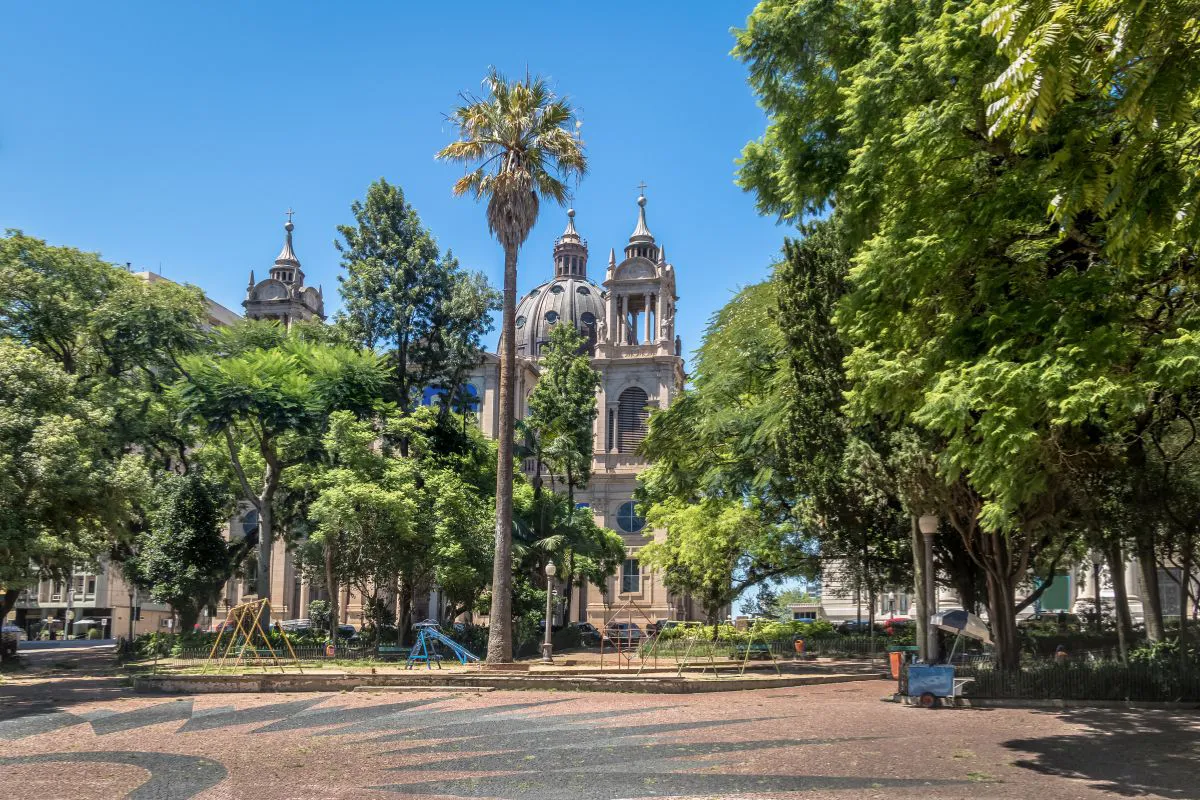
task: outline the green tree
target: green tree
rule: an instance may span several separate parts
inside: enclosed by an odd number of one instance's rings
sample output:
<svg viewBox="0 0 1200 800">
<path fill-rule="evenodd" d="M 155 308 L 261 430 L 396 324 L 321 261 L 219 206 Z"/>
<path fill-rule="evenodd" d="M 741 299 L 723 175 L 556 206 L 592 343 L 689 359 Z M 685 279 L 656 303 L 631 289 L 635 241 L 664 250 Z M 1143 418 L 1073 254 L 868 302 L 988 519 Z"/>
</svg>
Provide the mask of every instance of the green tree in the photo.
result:
<svg viewBox="0 0 1200 800">
<path fill-rule="evenodd" d="M 780 549 L 765 561 L 761 548 L 746 564 L 739 591 L 781 576 L 813 576 L 817 569 L 816 549 L 788 485 L 786 442 L 787 427 L 788 355 L 780 325 L 775 285 L 768 281 L 745 288 L 713 316 L 698 352 L 691 386 L 681 393 L 669 408 L 651 413 L 648 433 L 640 449 L 654 464 L 639 476 L 638 501 L 650 510 L 646 519 L 656 516 L 655 506 L 682 514 L 684 507 L 724 508 L 726 504 L 739 505 L 738 515 L 759 515 L 754 531 L 769 532 Z M 759 537 L 731 538 L 729 543 L 757 547 Z M 791 533 L 775 537 L 775 533 L 786 530 Z"/>
<path fill-rule="evenodd" d="M 438 158 L 468 164 L 468 172 L 454 184 L 455 195 L 471 194 L 487 200 L 488 230 L 499 239 L 505 254 L 500 351 L 498 458 L 496 498 L 495 555 L 488 659 L 489 663 L 511 662 L 511 553 L 514 425 L 515 421 L 515 313 L 518 252 L 536 222 L 542 196 L 562 205 L 568 197 L 568 180 L 580 178 L 587 169 L 582 139 L 569 128 L 575 115 L 566 98 L 556 98 L 544 80 L 528 76 L 522 81 L 508 81 L 493 69 L 486 78 L 487 95 L 481 99 L 471 96 L 449 116 L 460 137 L 437 153 Z"/>
<path fill-rule="evenodd" d="M 77 395 L 75 379 L 44 353 L 7 338 L 0 338 L 0 591 L 0 618 L 11 610 L 21 590 L 42 577 L 64 580 L 76 564 L 94 563 L 116 539 L 127 538 L 137 523 L 148 480 L 142 459 L 134 455 L 114 455 L 110 448 L 112 410 L 99 408 Z"/>
<path fill-rule="evenodd" d="M 232 497 L 225 485 L 194 469 L 186 475 L 165 473 L 155 491 L 147 530 L 138 537 L 135 556 L 125 567 L 126 572 L 140 588 L 147 590 L 154 601 L 168 604 L 179 615 L 182 631 L 191 631 L 205 606 L 215 606 L 219 593 L 230 578 L 243 555 L 244 543 L 228 543 L 222 534 L 232 509 Z"/>
<path fill-rule="evenodd" d="M 441 384 L 453 391 L 461 381 L 463 371 L 477 363 L 481 338 L 491 327 L 489 312 L 498 306 L 498 296 L 481 275 L 463 271 L 450 253 L 441 254 L 436 242 L 400 188 L 380 179 L 370 185 L 365 201 L 355 201 L 352 208 L 357 224 L 337 227 L 343 240 L 337 243 L 347 273 L 339 279 L 345 307 L 338 315 L 338 323 L 355 343 L 372 350 L 387 349 L 391 360 L 395 399 L 401 412 L 407 414 L 426 385 Z"/>
<path fill-rule="evenodd" d="M 320 549 L 332 605 L 330 639 L 336 641 L 338 587 L 348 582 L 365 599 L 379 605 L 379 591 L 392 585 L 395 577 L 426 547 L 416 528 L 418 486 L 415 466 L 409 459 L 392 459 L 375 448 L 377 433 L 372 423 L 358 420 L 350 412 L 340 411 L 331 414 L 329 430 L 323 442 L 327 457 L 325 468 L 312 471 L 316 498 L 308 509 L 312 526 L 307 545 Z"/>
<path fill-rule="evenodd" d="M 191 434 L 166 396 L 166 390 L 179 375 L 179 359 L 203 346 L 204 300 L 200 290 L 163 281 L 145 281 L 91 254 L 68 247 L 56 247 L 14 230 L 0 240 L 0 334 L 33 347 L 59 364 L 73 382 L 72 393 L 110 411 L 105 427 L 112 453 L 137 452 L 164 465 L 186 465 Z"/>
<path fill-rule="evenodd" d="M 551 540 L 558 551 L 568 617 L 570 613 L 571 592 L 578 578 L 576 566 L 576 548 L 602 551 L 605 537 L 595 537 L 595 525 L 575 524 L 573 517 L 576 513 L 575 490 L 588 485 L 593 455 L 593 429 L 597 411 L 597 396 L 601 375 L 593 368 L 585 351 L 586 339 L 570 324 L 556 325 L 541 351 L 539 380 L 528 398 L 529 415 L 522 425 L 538 444 L 534 482 L 535 492 L 541 492 L 543 463 L 549 467 L 552 490 L 557 476 L 561 480 L 567 495 L 565 526 L 567 537 Z"/>
<path fill-rule="evenodd" d="M 233 470 L 246 500 L 253 504 L 259 515 L 257 596 L 269 597 L 271 550 L 275 535 L 274 504 L 285 470 L 320 456 L 321 438 L 327 431 L 332 413 L 342 410 L 365 416 L 376 407 L 389 374 L 375 354 L 338 346 L 313 344 L 300 339 L 300 334 L 269 323 L 248 322 L 219 334 L 214 351 L 182 360 L 185 375 L 173 392 L 186 412 L 203 422 L 210 433 L 224 438 Z M 260 344 L 270 341 L 275 336 L 273 347 L 244 346 L 249 339 Z M 248 338 L 247 330 L 259 335 Z"/>
<path fill-rule="evenodd" d="M 781 560 L 781 556 L 795 549 L 795 531 L 788 526 L 766 522 L 757 510 L 739 501 L 708 499 L 696 504 L 670 499 L 651 506 L 647 514 L 647 528 L 667 530 L 665 537 L 644 545 L 637 553 L 642 563 L 660 571 L 665 585 L 673 592 L 690 595 L 702 606 L 716 638 L 720 612 L 746 590 L 774 578 L 794 573 L 796 565 L 790 560 Z"/>
<path fill-rule="evenodd" d="M 1101 220 L 1106 253 L 1132 267 L 1164 242 L 1195 242 L 1200 235 L 1200 217 L 1194 212 L 1200 193 L 1200 33 L 1195 0 L 1022 0 L 996 4 L 983 22 L 984 31 L 994 37 L 1006 61 L 984 88 L 993 137 L 1011 137 L 1019 153 L 1041 145 L 1044 135 L 1058 133 L 1053 165 L 1047 180 L 1055 191 L 1052 215 L 1058 223 L 1070 229 L 1089 217 Z"/>
<path fill-rule="evenodd" d="M 991 8 L 988 3 L 886 7 L 844 2 L 774 0 L 759 5 L 736 44 L 771 118 L 767 134 L 744 150 L 741 184 L 757 193 L 760 209 L 792 219 L 834 206 L 855 267 L 834 321 L 847 344 L 848 406 L 853 422 L 896 430 L 911 424 L 935 464 L 922 496 L 937 506 L 985 577 L 989 616 L 1001 663 L 1014 666 L 1019 656 L 1015 618 L 1018 588 L 1070 547 L 1078 532 L 1066 518 L 1074 500 L 1061 466 L 1066 459 L 1092 457 L 1099 440 L 1132 433 L 1168 362 L 1191 346 L 1170 352 L 1189 313 L 1173 299 L 1192 282 L 1173 253 L 1147 254 L 1154 267 L 1135 277 L 1106 257 L 1105 228 L 1084 214 L 1067 227 L 1054 219 L 1056 162 L 1074 131 L 1089 131 L 1092 120 L 1084 115 L 1021 140 L 991 129 L 986 88 L 1009 64 L 982 26 Z"/>
</svg>

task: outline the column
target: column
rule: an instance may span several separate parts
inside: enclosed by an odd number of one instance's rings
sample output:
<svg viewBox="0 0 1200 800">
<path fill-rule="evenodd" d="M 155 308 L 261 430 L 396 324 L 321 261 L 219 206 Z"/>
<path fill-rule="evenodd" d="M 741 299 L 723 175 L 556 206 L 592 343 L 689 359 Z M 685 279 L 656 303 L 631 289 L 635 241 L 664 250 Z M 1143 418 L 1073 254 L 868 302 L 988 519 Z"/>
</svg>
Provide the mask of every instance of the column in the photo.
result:
<svg viewBox="0 0 1200 800">
<path fill-rule="evenodd" d="M 607 438 L 606 449 L 609 453 L 616 453 L 618 450 L 618 403 L 607 403 L 605 419 L 605 434 Z"/>
<path fill-rule="evenodd" d="M 618 334 L 616 326 L 616 312 L 617 298 L 614 292 L 610 291 L 606 301 L 606 326 L 607 340 L 606 345 L 610 342 L 614 343 L 618 341 Z"/>
<path fill-rule="evenodd" d="M 651 334 L 651 294 L 648 292 L 644 294 L 644 319 L 643 326 L 645 335 L 642 343 L 649 343 L 653 341 Z"/>
<path fill-rule="evenodd" d="M 311 601 L 311 583 L 306 579 L 301 581 L 300 598 L 300 608 L 295 610 L 294 614 L 294 618 L 308 618 L 308 608 Z"/>
<path fill-rule="evenodd" d="M 270 592 L 269 597 L 273 619 L 290 619 L 288 605 L 290 599 L 288 589 L 291 570 L 290 558 L 285 541 L 281 537 L 272 543 L 270 570 Z"/>
</svg>

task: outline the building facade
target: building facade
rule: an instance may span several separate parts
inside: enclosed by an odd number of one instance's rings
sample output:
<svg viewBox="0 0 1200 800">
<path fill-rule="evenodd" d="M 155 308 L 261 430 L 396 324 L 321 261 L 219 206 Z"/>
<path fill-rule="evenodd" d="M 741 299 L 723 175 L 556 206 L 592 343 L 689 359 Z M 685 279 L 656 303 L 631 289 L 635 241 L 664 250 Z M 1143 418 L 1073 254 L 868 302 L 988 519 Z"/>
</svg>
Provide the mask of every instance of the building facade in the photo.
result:
<svg viewBox="0 0 1200 800">
<path fill-rule="evenodd" d="M 1098 586 L 1102 614 L 1112 615 L 1115 604 L 1115 594 L 1111 572 L 1105 563 L 1098 567 L 1086 560 L 1056 573 L 1054 579 L 1038 599 L 1019 614 L 1020 619 L 1038 612 L 1064 612 L 1086 615 L 1093 613 Z M 836 623 L 869 619 L 872 611 L 872 599 L 836 561 L 824 566 L 818 616 Z M 873 597 L 874 617 L 880 619 L 896 616 L 914 616 L 916 608 L 912 587 L 895 586 L 881 589 Z M 1123 581 L 1131 616 L 1135 624 L 1143 621 L 1143 597 L 1146 591 L 1140 566 L 1135 558 L 1125 563 Z M 1177 617 L 1180 609 L 1178 582 L 1161 567 L 1158 571 L 1159 590 L 1164 616 Z M 961 599 L 947 586 L 939 586 L 937 602 L 939 610 L 962 608 Z M 1029 585 L 1019 592 L 1019 596 L 1033 591 L 1035 586 Z"/>
<path fill-rule="evenodd" d="M 578 586 L 573 591 L 571 621 L 588 621 L 600 627 L 614 617 L 641 625 L 659 619 L 695 619 L 699 611 L 688 599 L 669 592 L 658 575 L 641 564 L 636 553 L 648 540 L 645 520 L 636 513 L 633 497 L 638 475 L 649 463 L 637 453 L 651 408 L 667 408 L 683 388 L 685 378 L 679 337 L 675 333 L 676 290 L 675 271 L 647 224 L 645 195 L 638 197 L 636 223 L 619 259 L 612 248 L 600 284 L 589 276 L 589 245 L 575 227 L 574 210 L 569 211 L 566 228 L 553 244 L 553 276 L 521 298 L 517 308 L 516 416 L 522 419 L 528 412 L 528 399 L 539 378 L 540 353 L 555 325 L 572 324 L 585 336 L 592 365 L 602 375 L 593 438 L 592 476 L 587 486 L 575 492 L 578 506 L 590 508 L 598 524 L 618 532 L 626 543 L 627 559 L 606 587 Z M 251 272 L 243 305 L 246 318 L 275 320 L 283 324 L 325 320 L 322 289 L 308 286 L 293 244 L 294 227 L 289 214 L 283 247 L 261 282 Z M 108 632 L 126 634 L 131 608 L 139 606 L 116 570 L 102 569 L 99 573 L 80 576 L 70 601 L 64 589 L 48 581 L 28 592 L 17 605 L 20 622 L 31 626 L 45 617 L 63 618 L 69 601 L 84 614 L 105 618 Z M 270 570 L 272 617 L 282 620 L 306 617 L 310 601 L 327 598 L 322 590 L 304 579 L 283 539 L 274 542 Z M 461 389 L 483 433 L 495 438 L 499 427 L 499 357 L 485 352 Z M 214 619 L 202 614 L 200 625 L 206 627 L 223 618 L 228 609 L 254 595 L 257 576 L 251 573 L 228 582 Z M 257 532 L 257 511 L 245 503 L 228 525 L 226 536 L 232 540 Z M 167 607 L 141 605 L 143 621 L 136 624 L 136 632 L 165 629 L 171 616 Z M 344 592 L 339 604 L 343 621 L 362 624 L 362 599 Z M 416 617 L 437 616 L 440 600 L 436 590 L 414 607 Z M 233 324 L 239 315 L 210 303 L 209 326 Z M 438 392 L 431 388 L 421 402 L 437 402 Z M 146 272 L 145 280 L 167 280 Z"/>
<path fill-rule="evenodd" d="M 572 324 L 586 337 L 593 367 L 601 374 L 597 417 L 594 423 L 592 477 L 587 487 L 576 492 L 577 504 L 592 509 L 598 524 L 616 530 L 625 539 L 628 558 L 604 591 L 594 586 L 575 587 L 571 619 L 602 625 L 615 615 L 642 625 L 656 619 L 693 619 L 696 612 L 688 598 L 673 596 L 658 576 L 639 562 L 636 551 L 648 541 L 645 520 L 636 513 L 633 498 L 637 476 L 649 463 L 635 452 L 643 437 L 651 408 L 666 408 L 684 386 L 683 358 L 674 323 L 677 297 L 674 267 L 666 260 L 665 251 L 647 227 L 645 196 L 638 196 L 636 224 L 619 260 L 611 248 L 601 284 L 589 277 L 589 244 L 576 230 L 574 210 L 568 212 L 567 228 L 555 241 L 552 254 L 553 276 L 520 299 L 516 312 L 516 417 L 527 415 L 529 396 L 538 381 L 540 352 L 555 325 Z M 324 320 L 323 293 L 306 286 L 292 240 L 293 225 L 288 221 L 284 247 L 265 281 L 249 284 L 244 305 L 248 319 Z M 271 598 L 274 618 L 304 618 L 309 601 L 324 598 L 320 590 L 303 579 L 290 552 L 280 540 L 272 552 Z M 499 426 L 499 356 L 484 352 L 460 392 L 485 435 L 496 437 Z M 254 593 L 252 576 L 229 583 L 221 610 Z M 356 595 L 344 593 L 340 607 L 344 622 L 362 623 L 362 603 Z M 242 536 L 257 524 L 254 511 L 248 507 L 230 523 L 230 536 Z M 418 600 L 414 612 L 417 617 L 437 615 L 440 600 L 436 591 Z M 431 387 L 421 402 L 437 402 L 438 392 Z"/>
<path fill-rule="evenodd" d="M 587 487 L 576 491 L 576 503 L 591 510 L 598 524 L 618 532 L 625 541 L 627 557 L 619 574 L 610 580 L 604 591 L 594 586 L 577 587 L 571 604 L 573 620 L 601 626 L 614 617 L 643 626 L 648 620 L 697 618 L 691 600 L 669 592 L 658 575 L 641 564 L 636 553 L 648 541 L 645 520 L 637 514 L 633 500 L 638 474 L 650 465 L 636 450 L 645 434 L 650 408 L 667 408 L 685 385 L 680 341 L 674 326 L 677 296 L 674 267 L 666 259 L 665 250 L 647 227 L 645 195 L 637 197 L 637 221 L 619 259 L 611 248 L 601 284 L 589 277 L 589 244 L 576 229 L 574 210 L 569 210 L 566 229 L 555 241 L 552 256 L 554 275 L 521 298 L 516 308 L 517 417 L 525 417 L 529 395 L 536 384 L 541 350 L 555 325 L 573 324 L 586 339 L 592 365 L 601 376 L 597 414 L 593 429 L 592 475 Z M 499 358 L 486 353 L 470 379 L 467 393 L 478 397 L 481 428 L 490 437 L 498 432 Z M 665 531 L 651 531 L 654 536 L 665 536 Z"/>
</svg>

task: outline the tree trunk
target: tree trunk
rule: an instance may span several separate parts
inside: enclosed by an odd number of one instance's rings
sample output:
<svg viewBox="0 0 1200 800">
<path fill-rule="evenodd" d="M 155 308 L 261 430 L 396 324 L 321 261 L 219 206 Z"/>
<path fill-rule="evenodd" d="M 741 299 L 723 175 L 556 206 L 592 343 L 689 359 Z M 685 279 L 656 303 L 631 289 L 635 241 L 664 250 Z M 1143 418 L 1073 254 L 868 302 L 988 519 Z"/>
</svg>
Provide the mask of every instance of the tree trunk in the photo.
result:
<svg viewBox="0 0 1200 800">
<path fill-rule="evenodd" d="M 200 612 L 200 606 L 193 604 L 186 604 L 175 608 L 174 609 L 180 620 L 180 633 L 192 633 L 198 620 Z"/>
<path fill-rule="evenodd" d="M 989 600 L 989 622 L 996 653 L 996 662 L 998 667 L 1008 669 L 1018 669 L 1020 662 L 1020 640 L 1016 624 L 1015 603 L 1015 590 L 1009 581 L 999 579 L 989 572 L 987 576 L 987 585 Z"/>
<path fill-rule="evenodd" d="M 340 623 L 344 624 L 348 623 L 348 610 L 350 595 L 350 587 L 348 584 L 342 587 L 342 594 L 340 606 Z"/>
<path fill-rule="evenodd" d="M 512 545 L 513 439 L 515 419 L 515 313 L 517 266 L 517 248 L 506 245 L 500 351 L 500 372 L 495 541 L 491 603 L 489 617 L 488 663 L 507 663 L 512 661 L 511 623 L 512 567 Z"/>
<path fill-rule="evenodd" d="M 914 578 L 913 603 L 916 625 L 915 635 L 920 659 L 928 663 L 929 659 L 927 629 L 931 612 L 926 609 L 925 572 L 924 541 L 916 516 L 912 516 L 910 539 L 913 562 Z"/>
<path fill-rule="evenodd" d="M 1127 591 L 1125 585 L 1125 570 L 1124 555 L 1120 542 L 1114 540 L 1108 544 L 1107 558 L 1113 583 L 1119 649 L 1122 662 L 1127 661 L 1129 647 L 1133 640 L 1133 626 Z"/>
<path fill-rule="evenodd" d="M 324 550 L 326 587 L 329 594 L 329 640 L 336 646 L 338 635 L 338 599 L 339 590 L 334 567 L 334 544 L 327 538 Z"/>
<path fill-rule="evenodd" d="M 1094 607 L 1093 610 L 1093 619 L 1092 623 L 1094 631 L 1098 633 L 1101 629 L 1102 606 L 1100 578 L 1102 568 L 1099 559 L 1093 559 L 1092 568 L 1092 590 Z"/>
<path fill-rule="evenodd" d="M 412 601 L 413 593 L 411 583 L 407 577 L 401 577 L 399 584 L 399 603 L 397 623 L 399 644 L 403 646 L 407 644 L 412 621 Z"/>
<path fill-rule="evenodd" d="M 1163 613 L 1159 586 L 1157 557 L 1155 551 L 1155 535 L 1153 529 L 1148 526 L 1141 530 L 1135 540 L 1138 565 L 1141 572 L 1143 587 L 1142 603 L 1147 639 L 1151 642 L 1158 642 L 1164 639 Z"/>
<path fill-rule="evenodd" d="M 1189 643 L 1188 633 L 1189 601 L 1192 561 L 1192 552 L 1194 541 L 1193 531 L 1189 528 L 1185 536 L 1180 561 L 1180 610 L 1179 631 L 1180 677 L 1181 681 L 1186 680 L 1189 662 Z"/>
</svg>

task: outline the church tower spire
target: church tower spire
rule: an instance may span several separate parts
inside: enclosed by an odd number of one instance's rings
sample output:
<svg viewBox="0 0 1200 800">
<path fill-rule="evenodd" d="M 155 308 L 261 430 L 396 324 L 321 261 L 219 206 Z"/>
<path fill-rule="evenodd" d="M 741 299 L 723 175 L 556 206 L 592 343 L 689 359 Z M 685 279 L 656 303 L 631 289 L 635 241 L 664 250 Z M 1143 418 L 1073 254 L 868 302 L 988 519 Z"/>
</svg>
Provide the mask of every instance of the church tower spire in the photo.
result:
<svg viewBox="0 0 1200 800">
<path fill-rule="evenodd" d="M 586 240 L 581 238 L 574 224 L 575 210 L 572 208 L 567 211 L 568 217 L 567 226 L 562 235 L 555 240 L 554 251 L 555 278 L 575 277 L 586 279 L 587 274 L 586 269 L 588 254 L 588 246 Z"/>
<path fill-rule="evenodd" d="M 639 185 L 640 193 L 637 199 L 637 203 L 639 208 L 637 224 L 625 248 L 625 258 L 641 257 L 646 258 L 653 262 L 658 262 L 658 250 L 656 246 L 654 237 L 647 225 L 645 207 L 647 202 L 644 192 L 645 185 L 644 182 Z"/>
<path fill-rule="evenodd" d="M 276 320 L 286 325 L 298 320 L 324 319 L 323 298 L 319 290 L 304 286 L 304 274 L 294 250 L 293 241 L 294 225 L 291 218 L 294 212 L 288 209 L 285 227 L 285 239 L 282 249 L 269 270 L 269 277 L 255 284 L 252 270 L 246 298 L 243 302 L 247 318 Z"/>
<path fill-rule="evenodd" d="M 285 232 L 285 242 L 270 271 L 270 276 L 275 279 L 287 284 L 303 284 L 304 275 L 300 263 L 293 249 L 293 235 L 294 225 L 291 218 L 294 213 L 290 208 L 287 213 L 288 219 L 284 226 Z"/>
</svg>

